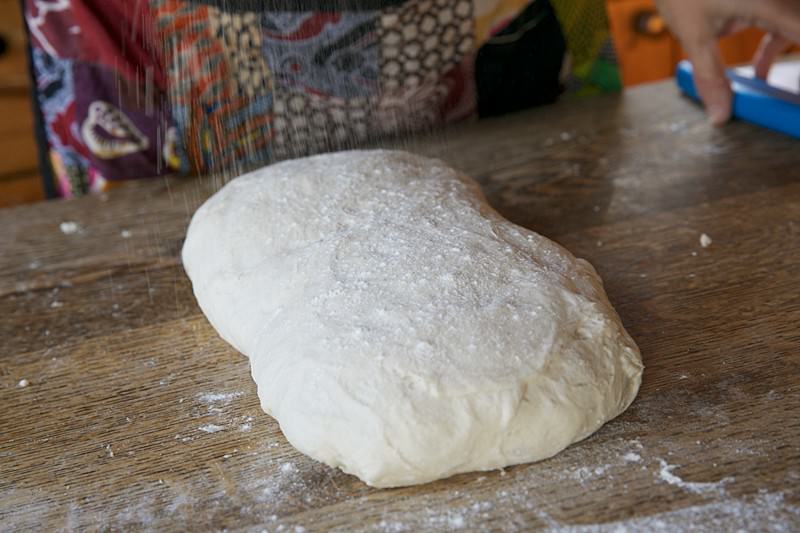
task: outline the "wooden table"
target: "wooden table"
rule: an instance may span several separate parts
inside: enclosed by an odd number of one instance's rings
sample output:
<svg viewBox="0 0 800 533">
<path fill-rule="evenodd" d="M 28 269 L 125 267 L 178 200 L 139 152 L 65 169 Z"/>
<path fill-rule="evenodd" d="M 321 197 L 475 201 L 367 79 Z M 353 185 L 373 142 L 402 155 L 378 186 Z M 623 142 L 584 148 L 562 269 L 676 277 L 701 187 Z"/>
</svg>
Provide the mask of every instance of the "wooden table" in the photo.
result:
<svg viewBox="0 0 800 533">
<path fill-rule="evenodd" d="M 353 530 L 419 531 L 433 529 L 594 531 L 617 527 L 674 530 L 700 524 L 711 530 L 800 527 L 800 143 L 741 123 L 713 131 L 697 108 L 680 98 L 670 83 L 635 89 L 626 94 L 570 102 L 458 128 L 405 146 L 444 158 L 479 178 L 492 204 L 513 221 L 554 238 L 598 267 L 613 302 L 642 351 L 646 368 L 640 394 L 629 410 L 591 437 L 549 460 L 492 472 L 468 474 L 417 487 L 380 491 L 302 456 L 285 441 L 276 422 L 260 411 L 247 360 L 221 341 L 200 313 L 178 258 L 189 216 L 215 186 L 215 180 L 175 179 L 133 183 L 108 196 L 0 210 L 0 406 L 0 530 L 72 528 L 176 530 L 243 529 L 276 531 Z M 706 249 L 699 244 L 702 232 L 714 239 Z"/>
</svg>

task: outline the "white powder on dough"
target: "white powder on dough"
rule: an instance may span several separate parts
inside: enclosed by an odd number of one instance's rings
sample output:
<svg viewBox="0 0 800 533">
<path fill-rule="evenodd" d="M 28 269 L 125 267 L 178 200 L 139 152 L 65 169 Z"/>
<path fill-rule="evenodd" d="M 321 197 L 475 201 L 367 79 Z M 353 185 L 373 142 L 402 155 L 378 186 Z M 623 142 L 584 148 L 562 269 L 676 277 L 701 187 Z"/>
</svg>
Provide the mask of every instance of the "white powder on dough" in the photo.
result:
<svg viewBox="0 0 800 533">
<path fill-rule="evenodd" d="M 628 407 L 639 387 L 642 369 L 639 351 L 612 309 L 595 269 L 557 244 L 503 218 L 487 204 L 475 181 L 438 161 L 406 153 L 375 150 L 328 154 L 274 164 L 229 182 L 195 212 L 188 231 L 181 257 L 201 309 L 223 339 L 249 357 L 262 408 L 278 420 L 285 438 L 309 456 L 353 474 L 374 487 L 414 485 L 472 470 L 487 470 L 547 458 L 589 435 Z"/>
</svg>

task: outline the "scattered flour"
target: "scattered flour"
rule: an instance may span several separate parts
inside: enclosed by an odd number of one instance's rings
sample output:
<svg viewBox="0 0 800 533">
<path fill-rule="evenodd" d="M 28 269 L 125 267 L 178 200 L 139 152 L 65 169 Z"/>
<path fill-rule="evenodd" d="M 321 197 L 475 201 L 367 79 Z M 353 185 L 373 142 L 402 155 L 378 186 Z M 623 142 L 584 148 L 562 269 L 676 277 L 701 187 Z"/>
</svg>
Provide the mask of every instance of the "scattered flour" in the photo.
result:
<svg viewBox="0 0 800 533">
<path fill-rule="evenodd" d="M 17 387 L 23 388 L 28 386 L 29 385 L 29 381 L 26 379 L 22 379 L 17 383 Z"/>
<path fill-rule="evenodd" d="M 335 485 L 328 482 L 332 474 L 328 468 L 313 462 L 304 462 L 302 472 L 296 463 L 290 461 L 280 462 L 274 457 L 270 457 L 263 448 L 245 455 L 253 471 L 259 473 L 246 480 L 240 488 L 253 496 L 254 512 L 262 510 L 273 512 L 280 509 L 285 509 L 285 505 L 292 505 L 302 501 L 305 507 L 328 497 Z"/>
<path fill-rule="evenodd" d="M 378 530 L 383 532 L 390 533 L 399 533 L 407 531 L 407 526 L 401 522 L 393 522 L 382 520 L 378 525 Z"/>
<path fill-rule="evenodd" d="M 212 403 L 219 402 L 226 403 L 235 398 L 243 395 L 243 392 L 239 391 L 223 393 L 202 393 L 197 395 L 197 397 L 201 402 L 206 403 Z"/>
<path fill-rule="evenodd" d="M 485 530 L 522 531 L 545 529 L 556 533 L 710 531 L 800 531 L 800 507 L 795 506 L 787 493 L 763 491 L 739 497 L 743 484 L 730 491 L 731 477 L 712 483 L 689 482 L 678 476 L 679 466 L 668 463 L 670 447 L 633 438 L 641 429 L 636 419 L 658 419 L 646 401 L 634 405 L 634 421 L 619 421 L 603 429 L 601 447 L 592 443 L 571 447 L 552 459 L 528 466 L 510 468 L 502 474 L 484 473 L 473 478 L 465 475 L 455 490 L 432 487 L 423 494 L 403 497 L 404 505 L 396 507 L 370 489 L 355 483 L 346 475 L 304 458 L 280 440 L 260 441 L 254 449 L 228 450 L 223 459 L 236 455 L 237 461 L 221 462 L 221 468 L 198 472 L 189 479 L 159 481 L 157 494 L 143 494 L 139 485 L 103 500 L 103 508 L 115 511 L 111 523 L 103 522 L 109 529 L 158 531 L 168 529 L 177 512 L 188 519 L 190 526 L 197 526 L 230 504 L 230 494 L 220 487 L 219 473 L 229 476 L 242 505 L 238 510 L 244 523 L 261 524 L 268 531 L 300 532 L 296 512 L 338 505 L 345 498 L 363 502 L 363 508 L 378 515 L 367 521 L 336 530 L 348 533 L 363 531 L 395 532 Z M 624 490 L 631 479 L 636 479 L 635 487 L 659 486 L 662 491 L 685 491 L 683 499 L 660 499 L 658 505 L 665 512 L 607 523 L 573 525 L 557 511 L 562 502 L 551 497 L 565 487 L 573 492 L 575 505 Z M 697 441 L 698 448 L 723 449 L 747 457 L 771 454 L 770 441 L 752 438 Z M 34 529 L 36 517 L 0 509 L 0 530 Z M 80 504 L 68 516 L 77 531 L 108 517 L 89 515 Z M 235 428 L 250 424 L 254 417 L 238 415 L 216 420 L 204 428 Z M 244 393 L 204 393 L 196 396 L 203 404 L 221 406 Z M 43 508 L 29 507 L 46 515 L 49 511 L 40 494 L 16 492 L 22 503 L 40 503 Z M 695 505 L 674 509 L 688 498 Z M 179 442 L 193 437 L 174 436 Z M 800 473 L 789 482 L 796 484 Z M 236 470 L 245 463 L 246 471 Z"/>
<path fill-rule="evenodd" d="M 463 515 L 459 514 L 454 514 L 449 516 L 447 521 L 448 525 L 451 529 L 462 529 L 465 525 L 465 520 Z"/>
<path fill-rule="evenodd" d="M 642 459 L 641 455 L 635 452 L 628 452 L 623 456 L 623 460 L 626 462 L 633 462 L 637 463 L 642 461 Z"/>
<path fill-rule="evenodd" d="M 77 233 L 82 230 L 82 227 L 77 223 L 73 221 L 65 221 L 60 223 L 59 227 L 61 232 L 66 235 L 71 235 Z"/>
<path fill-rule="evenodd" d="M 699 494 L 702 493 L 713 492 L 724 493 L 724 485 L 734 480 L 730 477 L 724 478 L 717 482 L 687 482 L 671 472 L 678 466 L 668 464 L 665 460 L 659 459 L 660 466 L 659 477 L 662 481 L 679 487 L 690 492 Z"/>
<path fill-rule="evenodd" d="M 770 390 L 767 395 L 767 399 L 772 400 L 779 400 L 783 398 L 782 394 L 774 390 Z"/>
<path fill-rule="evenodd" d="M 696 531 L 702 533 L 737 529 L 745 531 L 796 531 L 800 525 L 800 508 L 786 501 L 783 493 L 763 491 L 744 497 L 732 497 L 722 490 L 702 494 L 713 498 L 696 505 L 631 519 L 605 523 L 573 525 L 557 517 L 558 502 L 551 502 L 546 489 L 570 480 L 576 469 L 568 467 L 576 459 L 599 462 L 602 466 L 585 466 L 585 472 L 593 477 L 598 470 L 611 472 L 618 468 L 634 468 L 653 483 L 664 481 L 682 488 L 696 485 L 684 481 L 671 471 L 676 467 L 656 458 L 647 459 L 647 449 L 634 447 L 633 441 L 621 438 L 618 445 L 611 443 L 617 457 L 603 452 L 585 457 L 577 451 L 570 460 L 539 463 L 538 467 L 508 469 L 505 479 L 497 475 L 494 481 L 502 483 L 503 491 L 486 493 L 486 483 L 473 483 L 445 491 L 435 490 L 408 498 L 402 509 L 385 508 L 375 522 L 354 524 L 336 530 L 351 533 L 362 531 L 394 532 L 482 530 L 524 531 L 542 529 L 557 533 L 597 533 Z M 305 528 L 296 521 L 295 511 L 339 503 L 343 495 L 338 488 L 346 486 L 345 475 L 299 457 L 268 457 L 268 445 L 246 453 L 249 474 L 235 480 L 237 492 L 246 498 L 240 510 L 241 516 L 252 523 L 261 523 L 266 531 L 304 532 Z M 113 508 L 125 503 L 115 516 L 112 528 L 158 531 L 169 524 L 175 513 L 208 519 L 204 509 L 217 509 L 229 497 L 213 475 L 200 474 L 187 483 L 169 482 L 159 485 L 163 491 L 154 499 L 153 495 L 142 495 L 133 488 L 108 505 Z M 375 511 L 386 502 L 371 500 L 372 489 L 360 490 L 365 507 Z M 87 517 L 78 509 L 72 518 L 77 530 Z M 651 467 L 646 469 L 625 459 L 626 455 L 635 455 Z M 662 510 L 680 502 L 661 501 Z M 604 487 L 615 482 L 596 478 Z M 720 483 L 702 484 L 719 487 Z"/>
<path fill-rule="evenodd" d="M 222 431 L 226 428 L 223 428 L 225 427 L 214 424 L 206 424 L 208 425 L 201 426 L 199 429 L 204 432 L 209 433 L 214 433 Z"/>
<path fill-rule="evenodd" d="M 130 230 L 124 229 L 120 232 L 120 236 L 125 239 L 127 239 L 131 237 L 132 236 L 132 232 Z"/>
<path fill-rule="evenodd" d="M 700 245 L 704 248 L 705 248 L 709 247 L 712 243 L 713 242 L 710 236 L 704 233 L 702 233 L 700 237 Z"/>
<path fill-rule="evenodd" d="M 369 530 L 374 531 L 399 533 L 404 532 L 431 531 L 451 531 L 464 529 L 482 531 L 498 529 L 505 529 L 496 527 L 488 528 L 485 521 L 489 516 L 489 512 L 497 505 L 503 505 L 504 501 L 500 499 L 498 502 L 488 501 L 478 501 L 465 505 L 433 505 L 399 513 L 389 513 L 377 524 L 371 526 Z M 519 523 L 510 530 L 520 530 Z M 454 496 L 460 496 L 459 491 L 450 493 Z"/>
<path fill-rule="evenodd" d="M 245 416 L 242 420 L 244 421 L 239 425 L 239 430 L 244 432 L 249 431 L 252 429 L 252 423 L 255 417 L 251 416 Z"/>
<path fill-rule="evenodd" d="M 233 392 L 221 393 L 201 393 L 196 396 L 201 403 L 205 404 L 209 413 L 218 414 L 223 412 L 225 406 L 226 406 L 235 398 L 242 396 L 244 392 L 238 391 Z"/>
<path fill-rule="evenodd" d="M 681 531 L 691 531 L 695 533 L 713 533 L 729 530 L 732 524 L 736 525 L 738 531 L 772 531 L 777 532 L 797 530 L 800 525 L 800 507 L 786 505 L 783 494 L 761 491 L 752 499 L 731 499 L 674 510 L 646 517 L 602 524 L 572 526 L 560 524 L 544 513 L 540 513 L 540 517 L 548 526 L 548 531 L 555 533 L 604 533 L 645 532 L 662 531 L 666 532 Z"/>
<path fill-rule="evenodd" d="M 166 508 L 169 513 L 173 513 L 177 511 L 180 507 L 186 505 L 190 505 L 194 503 L 194 501 L 189 494 L 182 492 L 178 492 L 167 506 Z"/>
<path fill-rule="evenodd" d="M 606 465 L 591 467 L 580 467 L 574 470 L 571 475 L 571 478 L 583 481 L 597 477 L 604 476 L 611 467 L 613 465 Z"/>
</svg>

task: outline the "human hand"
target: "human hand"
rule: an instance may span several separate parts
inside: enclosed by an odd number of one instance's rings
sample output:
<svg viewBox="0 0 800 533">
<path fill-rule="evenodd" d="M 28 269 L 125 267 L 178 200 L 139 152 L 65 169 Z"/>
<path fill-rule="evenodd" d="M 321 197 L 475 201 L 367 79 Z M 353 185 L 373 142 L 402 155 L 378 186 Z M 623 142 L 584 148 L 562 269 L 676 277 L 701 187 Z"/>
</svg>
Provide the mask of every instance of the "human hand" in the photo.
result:
<svg viewBox="0 0 800 533">
<path fill-rule="evenodd" d="M 755 54 L 753 59 L 753 63 L 756 77 L 766 80 L 771 66 L 777 57 L 789 49 L 791 42 L 779 34 L 769 33 L 763 37 Z"/>
<path fill-rule="evenodd" d="M 748 27 L 759 27 L 767 31 L 768 35 L 763 39 L 754 59 L 756 75 L 765 78 L 774 59 L 785 50 L 790 41 L 800 42 L 800 0 L 656 0 L 660 11 L 670 27 L 680 40 L 692 63 L 695 86 L 704 103 L 711 122 L 716 125 L 723 124 L 730 118 L 732 95 L 716 41 L 720 37 Z"/>
</svg>

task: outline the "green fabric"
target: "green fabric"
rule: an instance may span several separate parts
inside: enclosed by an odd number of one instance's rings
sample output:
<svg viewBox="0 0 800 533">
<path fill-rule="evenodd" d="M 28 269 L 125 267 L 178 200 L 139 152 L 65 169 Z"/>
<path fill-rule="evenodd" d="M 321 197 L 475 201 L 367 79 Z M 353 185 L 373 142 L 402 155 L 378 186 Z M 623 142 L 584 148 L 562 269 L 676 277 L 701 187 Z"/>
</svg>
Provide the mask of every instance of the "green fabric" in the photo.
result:
<svg viewBox="0 0 800 533">
<path fill-rule="evenodd" d="M 566 39 L 572 62 L 572 68 L 568 82 L 568 87 L 577 94 L 593 94 L 599 92 L 611 92 L 621 90 L 622 85 L 619 70 L 612 52 L 610 32 L 604 0 L 550 0 Z"/>
</svg>

